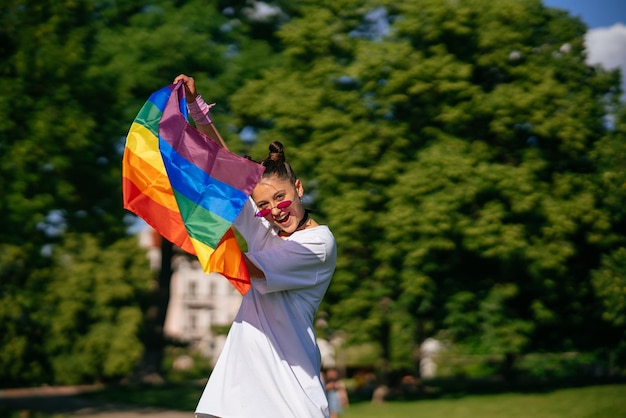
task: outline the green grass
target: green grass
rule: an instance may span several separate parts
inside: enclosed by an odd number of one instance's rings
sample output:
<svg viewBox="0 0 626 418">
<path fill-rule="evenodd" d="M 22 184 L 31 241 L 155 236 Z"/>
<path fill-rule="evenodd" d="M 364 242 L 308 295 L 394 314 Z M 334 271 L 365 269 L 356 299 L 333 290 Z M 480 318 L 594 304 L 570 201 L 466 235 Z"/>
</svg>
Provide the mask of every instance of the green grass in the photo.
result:
<svg viewBox="0 0 626 418">
<path fill-rule="evenodd" d="M 543 393 L 512 393 L 492 395 L 471 395 L 453 399 L 424 400 L 405 402 L 390 402 L 382 404 L 360 403 L 349 406 L 342 414 L 341 418 L 396 418 L 417 417 L 440 418 L 602 418 L 626 418 L 626 385 L 608 385 L 579 388 L 562 389 Z"/>
<path fill-rule="evenodd" d="M 341 418 L 394 418 L 417 417 L 440 418 L 563 418 L 626 418 L 626 384 L 611 384 L 537 392 L 472 395 L 459 395 L 455 398 L 426 399 L 415 401 L 392 401 L 381 404 L 373 404 L 369 402 L 354 403 L 344 411 Z M 171 386 L 132 388 L 125 387 L 111 388 L 88 396 L 93 398 L 121 403 L 131 403 L 188 411 L 194 410 L 203 388 L 201 385 Z"/>
<path fill-rule="evenodd" d="M 356 402 L 349 406 L 340 418 L 411 418 L 415 417 L 434 418 L 626 418 L 626 384 L 607 384 L 602 385 L 562 389 L 540 392 L 458 395 L 454 397 L 445 397 L 412 401 L 392 401 L 381 404 L 373 404 L 369 402 Z M 114 387 L 80 396 L 100 401 L 166 408 L 190 412 L 194 410 L 203 388 L 201 384 L 192 385 L 168 385 L 153 387 Z M 0 416 L 14 418 L 66 418 L 61 415 L 49 415 L 41 413 L 25 414 L 0 408 Z"/>
</svg>

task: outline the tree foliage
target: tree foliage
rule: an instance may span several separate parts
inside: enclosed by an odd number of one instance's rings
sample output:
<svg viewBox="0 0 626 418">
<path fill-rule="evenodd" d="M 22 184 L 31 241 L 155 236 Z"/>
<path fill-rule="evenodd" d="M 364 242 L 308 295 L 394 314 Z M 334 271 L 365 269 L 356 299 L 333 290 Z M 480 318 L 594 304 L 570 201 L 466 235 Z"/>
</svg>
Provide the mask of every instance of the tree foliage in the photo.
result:
<svg viewBox="0 0 626 418">
<path fill-rule="evenodd" d="M 2 201 L 0 207 L 3 224 L 0 234 L 2 284 L 0 318 L 0 371 L 5 385 L 87 381 L 124 375 L 143 348 L 136 344 L 141 330 L 137 321 L 139 290 L 121 299 L 91 299 L 95 290 L 105 295 L 95 276 L 109 277 L 112 290 L 134 277 L 133 264 L 114 248 L 125 242 L 128 215 L 121 207 L 121 153 L 128 127 L 151 92 L 171 82 L 179 72 L 189 72 L 218 100 L 228 96 L 242 77 L 254 77 L 259 64 L 255 56 L 269 50 L 262 39 L 248 39 L 246 25 L 216 9 L 217 3 L 165 1 L 45 1 L 13 0 L 4 5 L 0 29 L 2 65 L 0 72 L 0 148 L 3 157 L 0 163 Z M 127 261 L 120 266 L 97 255 L 95 248 L 113 252 L 109 257 Z M 65 241 L 80 233 L 80 242 L 92 250 L 87 254 L 80 245 Z M 62 261 L 80 260 L 81 268 L 63 268 Z M 71 284 L 83 283 L 78 300 L 71 292 Z M 47 320 L 56 316 L 61 321 L 52 326 Z M 143 277 L 149 285 L 151 278 L 147 271 Z M 60 250 L 66 258 L 54 258 Z M 85 321 L 74 330 L 75 321 Z M 142 257 L 135 261 L 145 267 Z M 54 309 L 54 316 L 45 310 Z"/>
<path fill-rule="evenodd" d="M 129 237 L 103 249 L 90 235 L 68 235 L 61 246 L 55 249 L 53 256 L 54 263 L 49 275 L 48 291 L 42 298 L 45 329 L 44 337 L 46 356 L 51 362 L 51 371 L 56 382 L 64 384 L 85 381 L 104 381 L 126 376 L 132 372 L 143 352 L 143 345 L 140 338 L 146 299 L 151 287 L 151 276 L 145 251 L 137 246 L 136 237 Z"/>
<path fill-rule="evenodd" d="M 352 343 L 378 343 L 380 354 L 393 368 L 413 368 L 417 346 L 429 335 L 448 339 L 473 352 L 514 356 L 532 351 L 601 350 L 624 343 L 625 196 L 626 172 L 624 158 L 625 120 L 618 72 L 586 65 L 583 38 L 586 28 L 579 20 L 534 0 L 387 1 L 323 0 L 262 3 L 188 0 L 74 1 L 9 0 L 0 18 L 0 135 L 1 215 L 0 246 L 0 370 L 4 384 L 66 383 L 119 377 L 129 371 L 144 349 L 141 333 L 146 293 L 152 284 L 143 259 L 126 237 L 127 215 L 121 208 L 120 158 L 124 137 L 133 118 L 150 93 L 170 82 L 178 73 L 192 74 L 206 99 L 217 102 L 213 116 L 234 151 L 264 157 L 269 140 L 284 142 L 289 160 L 302 180 L 316 220 L 329 224 L 338 241 L 338 268 L 323 306 L 331 329 L 344 331 Z"/>
<path fill-rule="evenodd" d="M 394 367 L 410 367 L 416 343 L 433 334 L 462 343 L 474 352 L 514 355 L 536 350 L 589 350 L 610 345 L 623 337 L 623 327 L 613 327 L 602 318 L 602 300 L 614 307 L 598 276 L 594 289 L 590 272 L 601 264 L 601 256 L 622 243 L 623 217 L 607 206 L 596 182 L 600 167 L 589 156 L 600 152 L 612 165 L 616 143 L 609 144 L 605 116 L 617 103 L 620 85 L 614 73 L 586 65 L 583 38 L 586 28 L 579 20 L 534 1 L 493 2 L 474 0 L 449 3 L 429 1 L 395 3 L 342 1 L 307 4 L 279 31 L 289 65 L 269 70 L 262 79 L 250 82 L 232 98 L 232 108 L 244 124 L 258 126 L 260 144 L 274 138 L 286 143 L 301 177 L 311 180 L 316 207 L 337 235 L 340 254 L 337 272 L 327 300 L 333 327 L 347 331 L 355 341 L 380 341 L 391 322 L 391 353 Z"/>
</svg>

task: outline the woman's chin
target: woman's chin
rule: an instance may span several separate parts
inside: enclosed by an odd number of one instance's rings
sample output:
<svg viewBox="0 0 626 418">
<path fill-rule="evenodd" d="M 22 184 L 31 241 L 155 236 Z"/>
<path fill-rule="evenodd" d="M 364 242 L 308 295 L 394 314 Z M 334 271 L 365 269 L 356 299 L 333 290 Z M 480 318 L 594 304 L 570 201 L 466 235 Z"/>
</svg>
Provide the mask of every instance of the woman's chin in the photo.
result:
<svg viewBox="0 0 626 418">
<path fill-rule="evenodd" d="M 288 234 L 295 232 L 297 225 L 295 221 L 295 217 L 291 216 L 290 216 L 285 219 L 279 222 L 280 221 L 274 221 L 274 223 L 283 233 Z"/>
</svg>

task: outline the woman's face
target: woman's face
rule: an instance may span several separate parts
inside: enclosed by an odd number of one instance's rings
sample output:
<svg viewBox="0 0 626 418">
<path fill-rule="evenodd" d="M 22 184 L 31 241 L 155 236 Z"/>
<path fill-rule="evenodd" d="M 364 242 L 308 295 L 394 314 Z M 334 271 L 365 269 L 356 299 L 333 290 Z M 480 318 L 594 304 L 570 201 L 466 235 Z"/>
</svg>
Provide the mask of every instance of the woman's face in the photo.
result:
<svg viewBox="0 0 626 418">
<path fill-rule="evenodd" d="M 276 176 L 271 176 L 266 178 L 262 178 L 253 191 L 252 196 L 259 210 L 259 214 L 286 234 L 291 234 L 296 231 L 298 224 L 304 215 L 304 210 L 300 199 L 303 194 L 303 189 L 300 180 L 296 180 L 295 184 L 288 180 L 281 179 Z M 292 203 L 285 207 L 287 201 Z"/>
</svg>

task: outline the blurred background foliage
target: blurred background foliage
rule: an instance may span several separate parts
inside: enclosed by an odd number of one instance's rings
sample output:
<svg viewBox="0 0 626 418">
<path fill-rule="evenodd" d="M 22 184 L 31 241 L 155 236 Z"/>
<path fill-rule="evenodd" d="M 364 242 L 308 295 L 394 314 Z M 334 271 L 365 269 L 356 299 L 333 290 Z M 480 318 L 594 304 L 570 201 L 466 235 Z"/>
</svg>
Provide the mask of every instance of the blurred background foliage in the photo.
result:
<svg viewBox="0 0 626 418">
<path fill-rule="evenodd" d="M 269 2 L 201 0 L 6 0 L 0 18 L 0 194 L 0 374 L 3 386 L 117 381 L 131 374 L 146 350 L 145 323 L 157 283 L 144 254 L 128 231 L 133 219 L 121 206 L 121 154 L 129 125 L 149 95 L 181 73 L 193 75 L 203 96 L 218 103 L 213 116 L 234 151 L 262 158 L 271 139 L 284 142 L 288 158 L 304 182 L 310 205 L 319 221 L 329 224 L 338 241 L 339 260 L 335 277 L 322 307 L 328 326 L 319 332 L 329 338 L 342 338 L 344 349 L 370 347 L 384 375 L 394 370 L 417 374 L 420 343 L 431 336 L 459 347 L 465 355 L 496 356 L 500 364 L 492 370 L 510 371 L 529 353 L 580 352 L 582 357 L 623 375 L 626 364 L 626 152 L 626 109 L 620 99 L 620 73 L 585 64 L 582 21 L 534 0 L 407 0 L 298 0 Z M 534 373 L 541 369 L 528 355 L 525 360 Z"/>
</svg>

